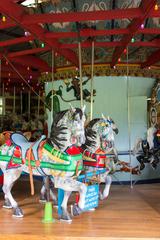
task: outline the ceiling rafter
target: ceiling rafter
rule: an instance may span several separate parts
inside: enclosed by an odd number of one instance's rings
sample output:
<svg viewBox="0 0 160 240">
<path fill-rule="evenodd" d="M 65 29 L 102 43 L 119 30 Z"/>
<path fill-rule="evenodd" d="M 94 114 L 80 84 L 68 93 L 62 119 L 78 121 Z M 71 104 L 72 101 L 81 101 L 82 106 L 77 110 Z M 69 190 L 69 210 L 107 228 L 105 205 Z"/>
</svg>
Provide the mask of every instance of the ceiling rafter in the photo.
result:
<svg viewBox="0 0 160 240">
<path fill-rule="evenodd" d="M 55 13 L 35 14 L 30 17 L 30 15 L 24 15 L 22 20 L 22 24 L 28 25 L 33 24 L 42 23 L 49 23 L 68 22 L 73 22 L 90 21 L 105 20 L 120 19 L 131 18 L 131 19 L 135 18 L 139 18 L 141 17 L 143 13 L 143 9 L 141 8 L 130 8 L 126 9 L 122 9 L 106 10 L 102 10 L 96 11 L 95 15 L 95 11 L 79 12 L 75 12 Z M 160 10 L 156 11 L 151 11 L 148 17 L 159 17 L 160 15 Z"/>
<path fill-rule="evenodd" d="M 50 49 L 50 48 L 46 46 L 47 47 L 41 48 L 37 48 L 29 49 L 21 51 L 12 52 L 8 53 L 8 57 L 12 58 L 13 57 L 22 56 L 27 55 L 34 54 L 46 51 L 49 51 Z"/>
<path fill-rule="evenodd" d="M 5 0 L 5 5 L 1 0 L 0 2 L 0 6 L 1 12 L 2 12 L 13 20 L 19 25 L 21 26 L 28 31 L 37 38 L 42 41 L 46 43 L 50 48 L 50 49 L 54 48 L 59 54 L 63 56 L 68 60 L 77 66 L 78 66 L 78 59 L 75 53 L 70 49 L 64 51 L 60 50 L 60 46 L 61 44 L 56 40 L 46 40 L 44 34 L 45 34 L 45 30 L 39 25 L 36 25 L 32 23 L 26 25 L 26 24 L 21 22 L 23 18 L 28 16 L 30 20 L 32 17 L 26 11 L 25 13 L 25 8 L 20 5 L 18 5 L 10 0 Z"/>
<path fill-rule="evenodd" d="M 80 30 L 80 36 L 83 37 L 102 36 L 116 35 L 123 34 L 129 34 L 129 29 L 119 29 L 101 30 L 87 29 L 84 29 Z M 4 47 L 8 46 L 22 43 L 32 41 L 35 39 L 35 36 L 31 35 L 31 36 L 20 37 L 4 41 L 0 41 L 0 47 Z M 44 35 L 46 39 L 52 39 L 57 38 L 55 39 L 70 38 L 77 38 L 77 33 L 75 32 L 49 32 Z M 139 29 L 137 32 L 137 34 L 160 34 L 160 28 L 147 28 L 143 29 Z M 47 50 L 45 49 L 49 50 L 49 47 L 45 47 L 44 49 L 42 48 L 38 48 L 39 50 L 35 50 L 35 52 L 33 51 L 34 54 L 40 50 L 45 51 Z M 62 43 L 62 47 L 63 49 L 63 45 Z M 26 55 L 25 53 L 24 55 Z M 30 52 L 29 53 L 30 55 Z"/>
<path fill-rule="evenodd" d="M 49 67 L 47 63 L 41 59 L 34 56 L 30 56 L 32 55 L 23 57 L 23 62 L 22 59 L 20 56 L 16 57 L 9 57 L 9 59 L 12 63 L 13 62 L 26 66 L 37 68 L 37 66 L 40 66 L 41 70 L 45 72 L 46 71 L 51 71 L 51 67 Z"/>
<path fill-rule="evenodd" d="M 32 75 L 36 76 L 40 74 L 40 71 L 38 70 L 34 71 L 36 70 L 32 70 L 32 68 L 27 68 L 29 67 L 24 68 L 24 66 L 22 69 L 22 65 L 18 64 L 15 63 L 14 66 L 20 73 L 21 71 L 21 74 L 25 73 L 24 74 Z M 11 67 L 9 63 L 6 64 L 6 62 L 2 61 L 2 71 L 7 71 L 9 73 L 15 72 L 15 70 Z"/>
<path fill-rule="evenodd" d="M 142 11 L 138 8 L 131 8 L 127 9 L 120 9 L 110 10 L 96 11 L 95 15 L 95 11 L 85 12 L 75 12 L 55 13 L 36 14 L 30 15 L 24 15 L 21 23 L 27 25 L 42 23 L 47 23 L 68 22 L 79 22 L 77 21 L 103 20 L 120 19 L 131 18 L 129 19 L 137 18 L 141 17 Z M 12 19 L 7 19 L 7 21 L 3 23 L 0 23 L 0 29 L 8 28 L 13 27 L 17 25 Z M 155 11 L 151 10 L 148 16 L 149 18 L 156 17 L 154 18 L 160 17 L 160 10 Z"/>
<path fill-rule="evenodd" d="M 136 46 L 145 47 L 152 47 L 159 48 L 160 46 L 160 40 L 155 40 L 153 41 L 139 41 L 132 43 L 130 41 L 129 45 L 133 47 L 138 47 Z M 123 47 L 123 43 L 122 43 L 119 41 L 115 41 L 113 42 L 95 42 L 95 47 L 113 47 L 113 48 L 117 46 L 122 47 Z M 78 44 L 79 43 L 76 43 L 72 44 L 62 44 L 61 48 L 65 49 L 72 48 L 70 49 L 77 48 Z M 91 41 L 84 41 L 86 42 L 82 42 L 81 45 L 83 48 L 87 48 L 92 46 L 92 45 Z"/>
<path fill-rule="evenodd" d="M 112 59 L 111 66 L 112 67 L 116 64 L 118 60 L 121 56 L 123 54 L 124 50 L 130 42 L 132 38 L 138 30 L 139 29 L 141 25 L 144 21 L 149 15 L 149 14 L 154 7 L 157 1 L 158 0 L 142 0 L 139 9 L 140 9 L 142 13 L 140 17 L 138 18 L 134 18 L 131 22 L 128 27 L 130 33 L 128 35 L 124 35 L 120 41 L 123 46 L 121 47 L 116 47 L 113 53 Z"/>
<path fill-rule="evenodd" d="M 148 67 L 160 61 L 160 49 L 156 51 L 151 54 L 145 62 L 141 64 L 141 67 L 144 68 Z"/>
<path fill-rule="evenodd" d="M 45 52 L 49 50 L 49 47 L 46 47 L 42 48 L 37 48 L 24 50 L 20 51 L 12 52 L 8 53 L 8 56 L 10 59 L 13 58 L 20 56 L 21 56 L 38 53 L 43 52 Z M 159 48 L 160 46 L 160 41 L 158 38 L 157 40 L 149 41 L 138 41 L 133 43 L 129 43 L 129 46 L 136 47 L 150 47 Z M 117 46 L 124 46 L 119 41 L 116 41 L 112 42 L 95 42 L 95 47 L 113 47 L 113 48 Z M 68 49 L 73 49 L 78 47 L 78 43 L 73 43 L 75 44 L 61 44 L 61 48 L 64 51 Z M 86 42 L 82 42 L 81 45 L 83 48 L 87 48 L 92 46 L 91 42 L 89 41 L 84 41 Z"/>
</svg>

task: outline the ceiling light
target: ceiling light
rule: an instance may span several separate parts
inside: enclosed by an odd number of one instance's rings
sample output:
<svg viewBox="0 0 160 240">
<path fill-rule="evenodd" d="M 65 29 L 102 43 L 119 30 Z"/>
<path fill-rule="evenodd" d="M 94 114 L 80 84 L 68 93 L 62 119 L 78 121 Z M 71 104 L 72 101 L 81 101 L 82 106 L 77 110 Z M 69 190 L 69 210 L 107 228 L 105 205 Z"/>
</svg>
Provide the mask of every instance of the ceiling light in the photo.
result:
<svg viewBox="0 0 160 240">
<path fill-rule="evenodd" d="M 154 7 L 154 11 L 155 9 L 157 12 L 158 8 L 158 6 L 157 3 Z"/>
<path fill-rule="evenodd" d="M 30 5 L 34 6 L 38 4 L 37 3 L 47 2 L 44 0 L 36 0 L 38 1 L 34 0 L 26 0 L 22 3 L 20 3 L 24 6 L 32 6 Z"/>
<path fill-rule="evenodd" d="M 6 17 L 4 16 L 2 16 L 2 22 L 6 22 Z"/>
</svg>

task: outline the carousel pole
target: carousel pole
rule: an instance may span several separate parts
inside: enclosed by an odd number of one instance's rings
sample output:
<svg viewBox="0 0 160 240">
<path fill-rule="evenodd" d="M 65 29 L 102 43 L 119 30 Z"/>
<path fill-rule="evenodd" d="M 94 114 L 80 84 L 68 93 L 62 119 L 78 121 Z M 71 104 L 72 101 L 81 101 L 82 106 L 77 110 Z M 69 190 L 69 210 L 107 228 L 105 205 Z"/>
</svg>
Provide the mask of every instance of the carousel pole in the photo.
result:
<svg viewBox="0 0 160 240">
<path fill-rule="evenodd" d="M 93 116 L 93 87 L 94 73 L 94 41 L 92 41 L 92 54 L 91 69 L 91 103 L 90 107 L 91 105 L 90 112 L 90 120 L 92 120 Z"/>
<path fill-rule="evenodd" d="M 23 110 L 22 101 L 22 91 L 20 91 L 20 103 L 21 115 Z"/>
<path fill-rule="evenodd" d="M 14 85 L 13 94 L 13 112 L 15 115 L 15 87 Z"/>
<path fill-rule="evenodd" d="M 30 118 L 30 103 L 31 97 L 31 93 L 32 92 L 28 91 L 28 121 Z"/>
<path fill-rule="evenodd" d="M 129 163 L 131 167 L 132 158 L 131 153 L 131 122 L 130 107 L 130 98 L 129 91 L 130 93 L 129 82 L 129 72 L 128 57 L 128 45 L 127 48 L 127 104 L 128 120 L 128 136 L 129 152 Z M 133 188 L 132 172 L 132 167 L 130 170 L 130 187 Z"/>
<path fill-rule="evenodd" d="M 53 97 L 54 91 L 54 87 L 53 89 L 54 85 L 54 59 L 55 61 L 54 56 L 54 51 L 52 48 L 52 82 L 51 86 L 52 90 L 52 94 L 51 107 L 51 116 L 49 117 L 51 117 L 50 121 L 51 119 L 51 124 L 52 126 L 53 118 L 53 109 L 54 111 L 53 107 L 54 103 L 53 104 L 54 98 Z"/>
<path fill-rule="evenodd" d="M 2 89 L 2 84 L 1 73 L 1 69 L 2 65 L 1 67 L 2 61 L 0 58 L 0 95 L 2 98 L 2 116 L 3 114 L 3 102 Z M 2 122 L 3 124 L 2 117 L 3 119 L 3 115 L 0 119 L 2 120 L 0 120 L 1 122 L 0 128 L 2 128 L 0 130 L 2 131 L 3 126 Z"/>
<path fill-rule="evenodd" d="M 4 84 L 3 82 L 2 89 L 2 93 L 3 105 L 4 103 L 5 93 L 4 88 Z M 6 114 L 5 113 L 5 104 L 2 110 L 2 115 Z M 3 117 L 2 119 L 2 126 L 3 124 Z"/>
<path fill-rule="evenodd" d="M 40 110 L 40 91 L 39 89 L 38 98 L 38 118 L 39 120 Z"/>
<path fill-rule="evenodd" d="M 80 102 L 81 100 L 80 104 L 82 110 L 83 107 L 83 92 L 82 77 L 82 61 L 81 46 L 81 42 L 79 41 L 78 45 L 79 59 L 79 67 L 80 81 Z"/>
</svg>

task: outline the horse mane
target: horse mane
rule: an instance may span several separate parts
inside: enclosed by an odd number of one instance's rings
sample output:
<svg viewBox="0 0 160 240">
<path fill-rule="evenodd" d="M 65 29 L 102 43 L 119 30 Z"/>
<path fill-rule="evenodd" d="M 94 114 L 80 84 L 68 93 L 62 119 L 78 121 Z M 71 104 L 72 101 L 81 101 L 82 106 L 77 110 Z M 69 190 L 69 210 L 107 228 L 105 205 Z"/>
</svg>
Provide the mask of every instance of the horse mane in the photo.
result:
<svg viewBox="0 0 160 240">
<path fill-rule="evenodd" d="M 51 131 L 50 138 L 46 141 L 51 145 L 56 145 L 59 149 L 64 147 L 64 144 L 62 142 L 68 141 L 67 140 L 66 138 L 61 136 L 60 138 L 59 136 L 60 134 L 64 135 L 68 133 L 66 133 L 67 128 L 68 127 L 63 124 L 60 126 L 58 126 L 59 121 L 62 119 L 67 112 L 69 110 L 63 110 L 65 111 L 61 111 L 57 113 L 56 114 L 51 127 Z M 74 118 L 78 113 L 80 117 L 81 120 L 82 118 L 83 113 L 82 110 L 79 108 L 75 108 L 75 112 L 73 114 L 73 120 Z"/>
<path fill-rule="evenodd" d="M 85 134 L 86 140 L 85 144 L 82 145 L 82 149 L 86 149 L 88 147 L 94 147 L 96 143 L 96 141 L 94 140 L 96 137 L 96 131 L 95 131 L 92 129 L 95 124 L 102 119 L 98 118 L 97 118 L 92 120 L 88 123 L 88 124 L 85 129 Z"/>
</svg>

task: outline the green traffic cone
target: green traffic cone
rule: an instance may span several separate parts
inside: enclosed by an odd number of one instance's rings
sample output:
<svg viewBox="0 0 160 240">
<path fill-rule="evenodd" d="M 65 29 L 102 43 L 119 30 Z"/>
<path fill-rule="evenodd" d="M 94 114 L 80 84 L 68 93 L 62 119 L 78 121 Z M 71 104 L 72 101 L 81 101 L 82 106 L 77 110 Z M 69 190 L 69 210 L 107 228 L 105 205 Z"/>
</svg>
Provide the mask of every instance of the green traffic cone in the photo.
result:
<svg viewBox="0 0 160 240">
<path fill-rule="evenodd" d="M 44 213 L 44 217 L 42 221 L 44 223 L 52 223 L 56 221 L 54 220 L 56 219 L 52 218 L 53 209 L 52 211 L 52 203 L 50 202 L 46 202 L 45 205 Z"/>
</svg>

